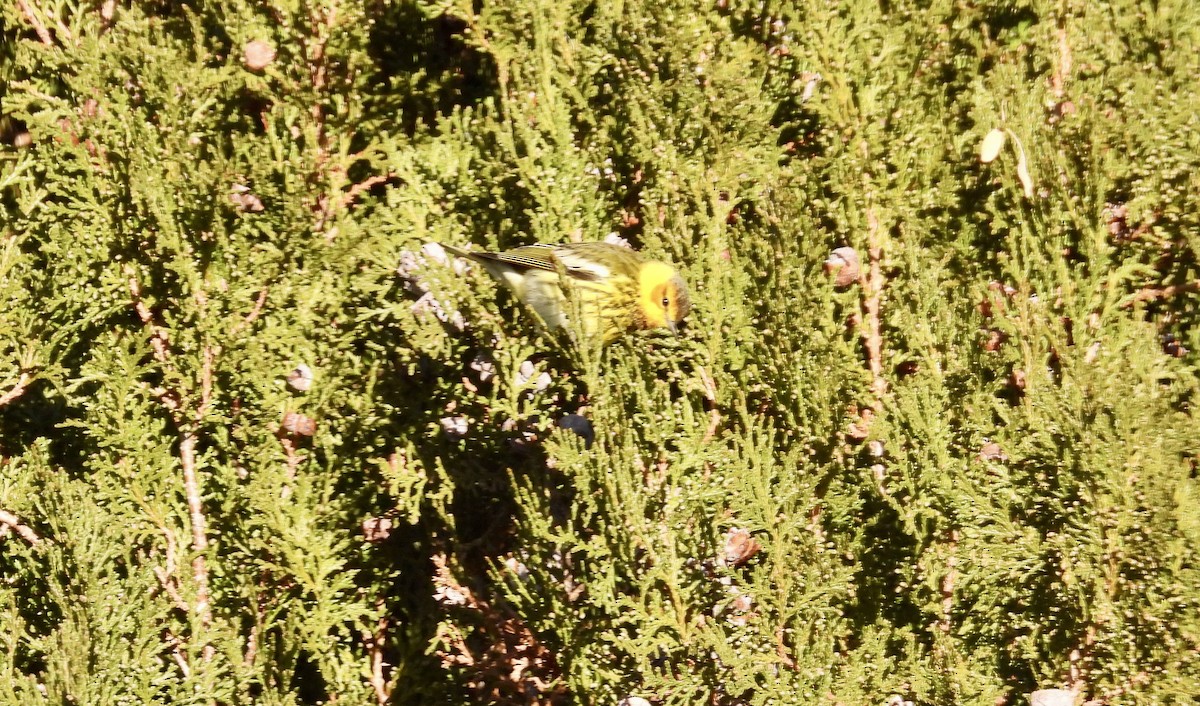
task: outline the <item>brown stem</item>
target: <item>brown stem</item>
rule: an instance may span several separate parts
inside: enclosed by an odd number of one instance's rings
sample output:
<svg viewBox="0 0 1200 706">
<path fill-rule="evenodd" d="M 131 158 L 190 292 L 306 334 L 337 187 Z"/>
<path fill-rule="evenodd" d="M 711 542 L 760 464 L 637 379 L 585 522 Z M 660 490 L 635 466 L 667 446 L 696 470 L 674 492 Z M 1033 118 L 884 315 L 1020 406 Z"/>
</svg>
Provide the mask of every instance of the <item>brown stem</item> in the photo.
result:
<svg viewBox="0 0 1200 706">
<path fill-rule="evenodd" d="M 868 225 L 868 267 L 859 278 L 863 293 L 863 314 L 861 334 L 866 353 L 871 380 L 870 388 L 873 395 L 872 407 L 878 412 L 882 410 L 883 399 L 888 389 L 887 382 L 883 375 L 883 349 L 881 315 L 881 297 L 884 283 L 881 265 L 883 246 L 883 237 L 878 219 L 874 208 L 868 207 L 866 214 Z"/>
<path fill-rule="evenodd" d="M 26 390 L 28 385 L 32 380 L 32 376 L 27 372 L 21 372 L 18 380 L 16 384 L 12 389 L 0 396 L 0 406 L 4 406 L 23 395 Z"/>
<path fill-rule="evenodd" d="M 129 276 L 129 286 L 135 310 L 143 324 L 151 331 L 151 344 L 154 350 L 156 360 L 164 364 L 169 360 L 168 338 L 166 330 L 155 322 L 153 314 L 146 305 L 141 295 L 140 287 L 135 277 Z"/>
<path fill-rule="evenodd" d="M 30 6 L 25 0 L 17 0 L 17 4 L 22 14 L 31 25 L 42 43 L 48 46 L 54 45 L 53 39 L 44 24 L 38 18 Z"/>
<path fill-rule="evenodd" d="M 182 597 L 179 593 L 176 579 L 164 567 L 154 566 L 153 571 L 167 595 L 172 601 L 176 608 L 185 613 L 191 612 L 191 607 Z"/>
<path fill-rule="evenodd" d="M 164 591 L 172 601 L 175 607 L 185 613 L 190 613 L 192 608 L 182 597 L 179 592 L 179 582 L 176 572 L 178 567 L 177 558 L 177 543 L 174 532 L 156 515 L 152 515 L 152 519 L 164 538 L 166 545 L 165 567 L 155 566 L 152 570 L 159 581 Z"/>
<path fill-rule="evenodd" d="M 257 622 L 250 626 L 250 632 L 247 638 L 246 650 L 244 655 L 243 662 L 246 666 L 253 666 L 255 659 L 257 655 L 259 626 Z"/>
<path fill-rule="evenodd" d="M 341 200 L 341 206 L 346 209 L 353 204 L 361 194 L 375 185 L 386 182 L 390 179 L 390 175 L 374 175 L 361 182 L 354 184 L 343 196 Z"/>
<path fill-rule="evenodd" d="M 172 657 L 176 662 L 185 678 L 190 676 L 191 669 L 185 656 L 180 649 L 183 644 L 183 640 L 169 631 L 166 631 L 165 640 L 168 646 L 172 647 Z"/>
<path fill-rule="evenodd" d="M 719 427 L 721 418 L 717 405 L 716 385 L 714 380 L 703 367 L 699 367 L 698 371 L 704 386 L 704 395 L 709 407 L 710 415 L 710 422 L 701 443 L 706 444 L 714 438 Z"/>
<path fill-rule="evenodd" d="M 203 510 L 200 483 L 196 468 L 196 453 L 195 449 L 198 437 L 194 430 L 183 433 L 180 448 L 180 457 L 183 470 L 185 495 L 188 507 L 192 533 L 192 549 L 195 555 L 192 561 L 193 579 L 196 586 L 196 595 L 194 612 L 203 627 L 207 628 L 211 623 L 209 588 L 209 579 L 206 562 L 206 554 L 208 547 L 206 528 L 206 517 Z M 205 659 L 210 659 L 216 651 L 211 644 L 206 644 L 204 650 Z"/>
<path fill-rule="evenodd" d="M 301 460 L 301 456 L 297 451 L 296 447 L 291 438 L 281 433 L 278 435 L 281 445 L 285 452 L 286 466 L 286 483 L 281 491 L 281 498 L 286 499 L 290 497 L 292 490 L 292 485 L 295 481 L 298 467 Z"/>
<path fill-rule="evenodd" d="M 1061 18 L 1057 30 L 1058 63 L 1051 78 L 1051 90 L 1056 98 L 1062 98 L 1065 93 L 1065 84 L 1072 67 L 1072 55 L 1065 23 Z"/>
<path fill-rule="evenodd" d="M 213 377 L 213 371 L 216 356 L 219 352 L 219 348 L 211 345 L 205 345 L 202 354 L 202 364 L 200 378 L 201 393 L 200 402 L 194 413 L 194 418 L 197 423 L 201 422 L 210 405 L 212 395 Z"/>
<path fill-rule="evenodd" d="M 785 640 L 785 632 L 784 628 L 781 624 L 775 631 L 776 645 L 776 654 L 787 667 L 794 670 L 796 666 L 795 660 L 790 656 Z"/>
<path fill-rule="evenodd" d="M 0 510 L 0 524 L 8 527 L 16 533 L 32 546 L 36 546 L 40 544 L 42 540 L 40 536 L 32 529 L 26 525 L 20 522 L 16 515 L 4 510 Z"/>
<path fill-rule="evenodd" d="M 369 680 L 375 692 L 376 698 L 380 706 L 386 706 L 390 698 L 391 688 L 384 674 L 385 663 L 383 649 L 386 643 L 387 633 L 389 622 L 387 616 L 381 616 L 377 623 L 375 633 L 364 631 L 364 638 L 371 661 L 371 668 Z"/>
<path fill-rule="evenodd" d="M 942 579 L 940 588 L 942 599 L 941 603 L 942 613 L 938 626 L 943 633 L 950 634 L 952 627 L 952 616 L 955 586 L 958 577 L 956 552 L 958 541 L 960 536 L 958 530 L 951 530 L 949 544 L 949 555 L 946 572 Z"/>
<path fill-rule="evenodd" d="M 315 98 L 310 108 L 310 115 L 316 130 L 314 169 L 314 176 L 318 182 L 325 182 L 325 167 L 329 157 L 328 150 L 328 141 L 324 108 L 320 100 L 327 82 L 328 70 L 325 53 L 330 31 L 336 24 L 336 8 L 330 7 L 322 18 L 315 14 L 312 18 L 312 30 L 314 39 L 307 57 L 310 83 Z M 323 193 L 318 197 L 315 210 L 317 215 L 314 231 L 319 232 L 323 231 L 333 208 L 327 193 Z"/>
<path fill-rule="evenodd" d="M 171 416 L 180 434 L 179 458 L 182 469 L 184 489 L 191 527 L 193 557 L 192 572 L 195 589 L 195 603 L 189 611 L 196 616 L 201 626 L 206 629 L 211 625 L 209 578 L 206 561 L 206 553 L 208 549 L 207 524 L 202 501 L 203 496 L 197 466 L 196 447 L 199 439 L 198 430 L 211 400 L 213 367 L 219 348 L 207 344 L 203 349 L 199 383 L 200 399 L 194 410 L 192 419 L 188 420 L 183 416 L 182 403 L 184 396 L 178 391 L 159 388 L 154 391 Z M 150 332 L 151 343 L 156 360 L 165 367 L 172 363 L 167 330 L 156 322 L 153 314 L 144 302 L 137 279 L 131 275 L 128 282 L 134 308 L 143 324 Z M 215 654 L 215 647 L 206 641 L 203 650 L 204 659 L 209 661 Z"/>
<path fill-rule="evenodd" d="M 268 296 L 269 286 L 264 284 L 252 309 L 247 316 L 237 323 L 231 331 L 231 337 L 237 335 L 248 327 L 258 318 L 262 311 Z"/>
<path fill-rule="evenodd" d="M 213 368 L 218 350 L 207 344 L 203 350 L 200 379 L 201 395 L 194 414 L 196 427 L 183 433 L 180 449 L 180 457 L 183 468 L 185 491 L 192 528 L 192 547 L 195 554 L 192 564 L 194 580 L 196 584 L 196 613 L 203 627 L 208 628 L 211 623 L 209 580 L 205 557 L 208 547 L 206 517 L 203 510 L 200 480 L 196 470 L 196 445 L 198 436 L 194 428 L 198 428 L 211 402 Z M 206 643 L 204 649 L 204 659 L 211 659 L 215 653 L 215 649 L 211 643 Z"/>
<path fill-rule="evenodd" d="M 248 667 L 253 667 L 259 647 L 260 630 L 265 618 L 265 609 L 259 599 L 259 591 L 264 584 L 261 576 L 255 591 L 251 591 L 250 598 L 254 615 L 254 620 L 250 627 L 250 631 L 247 637 L 246 649 L 243 658 L 243 664 Z"/>
<path fill-rule="evenodd" d="M 1146 302 L 1170 298 L 1182 293 L 1188 293 L 1200 291 L 1200 281 L 1194 281 L 1175 285 L 1171 285 L 1160 288 L 1150 287 L 1144 288 L 1135 293 L 1132 299 L 1128 302 L 1124 304 L 1124 308 L 1128 308 L 1137 303 Z"/>
</svg>

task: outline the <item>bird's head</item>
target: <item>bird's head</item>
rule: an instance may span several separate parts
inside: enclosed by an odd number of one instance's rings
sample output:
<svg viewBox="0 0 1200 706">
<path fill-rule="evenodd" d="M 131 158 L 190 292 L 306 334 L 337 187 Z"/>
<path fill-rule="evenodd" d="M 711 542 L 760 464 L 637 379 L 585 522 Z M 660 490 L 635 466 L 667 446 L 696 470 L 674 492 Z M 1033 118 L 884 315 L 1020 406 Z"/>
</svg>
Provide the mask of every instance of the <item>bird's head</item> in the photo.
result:
<svg viewBox="0 0 1200 706">
<path fill-rule="evenodd" d="M 665 327 L 673 333 L 678 333 L 678 326 L 690 311 L 691 304 L 686 285 L 682 277 L 674 267 L 659 261 L 649 261 L 642 264 L 639 273 L 639 307 L 648 327 Z"/>
</svg>

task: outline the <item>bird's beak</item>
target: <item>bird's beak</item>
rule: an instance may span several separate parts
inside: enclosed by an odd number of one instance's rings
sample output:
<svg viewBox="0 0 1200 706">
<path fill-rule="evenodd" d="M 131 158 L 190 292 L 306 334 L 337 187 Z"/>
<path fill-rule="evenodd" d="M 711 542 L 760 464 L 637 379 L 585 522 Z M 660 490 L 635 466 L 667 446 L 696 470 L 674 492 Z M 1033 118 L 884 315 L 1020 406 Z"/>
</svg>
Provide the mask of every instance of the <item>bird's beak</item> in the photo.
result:
<svg viewBox="0 0 1200 706">
<path fill-rule="evenodd" d="M 667 320 L 666 325 L 667 329 L 674 335 L 678 335 L 679 332 L 677 322 L 671 320 Z"/>
</svg>

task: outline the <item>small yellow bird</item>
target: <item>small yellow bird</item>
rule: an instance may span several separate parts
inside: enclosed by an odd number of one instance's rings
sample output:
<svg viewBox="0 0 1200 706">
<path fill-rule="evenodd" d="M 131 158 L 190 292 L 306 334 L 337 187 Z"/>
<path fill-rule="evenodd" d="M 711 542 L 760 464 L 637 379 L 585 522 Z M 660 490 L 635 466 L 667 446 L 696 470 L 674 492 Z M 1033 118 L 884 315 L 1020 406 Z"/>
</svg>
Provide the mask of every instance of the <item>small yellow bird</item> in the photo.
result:
<svg viewBox="0 0 1200 706">
<path fill-rule="evenodd" d="M 510 288 L 519 300 L 534 310 L 549 328 L 569 328 L 569 313 L 579 310 L 583 334 L 589 337 L 600 334 L 605 344 L 634 329 L 666 328 L 676 334 L 679 324 L 689 313 L 691 306 L 685 282 L 675 267 L 662 261 L 650 260 L 629 248 L 603 242 L 553 245 L 535 244 L 503 252 L 471 252 L 444 245 L 448 251 L 482 264 L 492 276 Z"/>
</svg>

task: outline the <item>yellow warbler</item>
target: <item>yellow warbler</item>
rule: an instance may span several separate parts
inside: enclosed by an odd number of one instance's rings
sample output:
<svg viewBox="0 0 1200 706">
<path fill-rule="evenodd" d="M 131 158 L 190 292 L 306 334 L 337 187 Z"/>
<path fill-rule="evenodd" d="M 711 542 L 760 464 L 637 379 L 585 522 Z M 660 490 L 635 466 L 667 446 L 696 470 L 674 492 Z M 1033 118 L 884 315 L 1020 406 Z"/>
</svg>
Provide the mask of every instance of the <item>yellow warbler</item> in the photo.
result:
<svg viewBox="0 0 1200 706">
<path fill-rule="evenodd" d="M 581 320 L 581 329 L 586 336 L 601 335 L 604 342 L 610 342 L 631 329 L 667 328 L 674 334 L 692 307 L 685 283 L 674 266 L 661 261 L 647 259 L 631 249 L 610 243 L 593 242 L 555 245 L 535 244 L 503 252 L 471 252 L 445 245 L 451 253 L 479 262 L 494 277 L 511 289 L 518 299 L 534 310 L 550 328 L 562 327 L 570 330 L 569 316 L 577 311 Z"/>
</svg>

